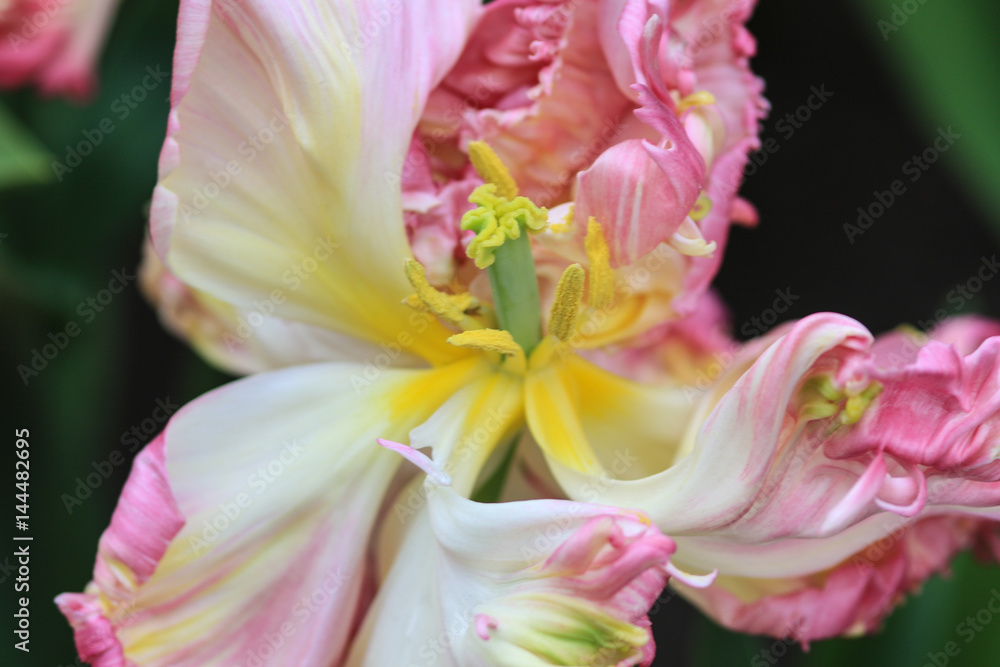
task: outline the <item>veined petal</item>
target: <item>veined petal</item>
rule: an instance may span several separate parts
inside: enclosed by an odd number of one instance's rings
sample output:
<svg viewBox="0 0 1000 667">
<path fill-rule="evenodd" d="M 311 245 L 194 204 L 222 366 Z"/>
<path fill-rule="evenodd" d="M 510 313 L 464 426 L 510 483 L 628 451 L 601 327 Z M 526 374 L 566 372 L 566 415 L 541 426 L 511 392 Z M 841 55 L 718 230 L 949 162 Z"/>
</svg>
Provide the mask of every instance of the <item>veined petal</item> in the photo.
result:
<svg viewBox="0 0 1000 667">
<path fill-rule="evenodd" d="M 657 115 L 656 129 L 664 134 L 660 145 L 637 139 L 625 141 L 604 152 L 591 168 L 579 174 L 574 218 L 583 221 L 593 217 L 604 227 L 614 267 L 632 263 L 669 239 L 683 222 L 698 198 L 705 176 L 704 161 L 691 144 L 679 120 L 668 109 Z M 650 98 L 643 98 L 647 104 L 657 105 L 661 104 Z"/>
<path fill-rule="evenodd" d="M 723 625 L 737 631 L 789 638 L 807 645 L 810 640 L 867 633 L 876 630 L 902 597 L 917 590 L 929 576 L 947 571 L 950 560 L 971 543 L 975 523 L 967 518 L 941 516 L 926 518 L 912 524 L 897 520 L 876 539 L 870 541 L 848 558 L 826 570 L 801 576 L 765 579 L 722 575 L 710 589 L 695 589 L 679 586 L 686 597 Z M 823 545 L 839 537 L 818 540 Z"/>
<path fill-rule="evenodd" d="M 152 210 L 151 231 L 155 246 L 177 276 L 194 287 L 246 310 L 277 293 L 276 315 L 379 343 L 395 341 L 404 333 L 413 352 L 435 363 L 455 357 L 441 326 L 414 315 L 399 302 L 411 292 L 401 267 L 411 255 L 403 220 L 400 177 L 406 152 L 427 94 L 456 59 L 478 10 L 477 2 L 446 3 L 442 0 L 278 4 L 256 0 L 231 4 L 188 0 L 181 6 L 172 109 Z"/>
<path fill-rule="evenodd" d="M 493 504 L 473 503 L 448 488 L 429 484 L 427 505 L 413 525 L 391 571 L 367 617 L 347 665 L 409 664 L 418 659 L 437 665 L 479 667 L 572 664 L 630 665 L 651 662 L 653 651 L 646 613 L 666 582 L 674 543 L 645 521 L 643 515 L 621 509 L 561 501 L 535 501 Z"/>
<path fill-rule="evenodd" d="M 129 662 L 143 667 L 228 665 L 257 659 L 264 663 L 326 667 L 339 658 L 346 645 L 366 575 L 364 560 L 369 530 L 400 458 L 376 444 L 377 437 L 405 438 L 407 431 L 428 417 L 448 396 L 483 371 L 479 362 L 464 361 L 428 371 L 384 371 L 375 380 L 363 381 L 363 366 L 343 364 L 303 366 L 251 377 L 216 390 L 183 409 L 171 420 L 163 437 L 137 468 L 102 543 L 93 581 L 84 593 L 59 598 L 76 629 L 80 647 L 101 667 Z M 109 646 L 95 647 L 93 638 L 109 628 L 115 630 Z"/>
<path fill-rule="evenodd" d="M 372 368 L 367 370 L 368 376 L 387 367 L 404 368 L 422 366 L 422 360 L 407 352 L 401 342 L 389 341 L 378 345 L 331 330 L 280 318 L 275 313 L 276 303 L 269 299 L 256 301 L 250 310 L 242 310 L 207 293 L 193 288 L 176 278 L 147 243 L 139 273 L 139 279 L 144 295 L 157 308 L 161 321 L 166 328 L 189 344 L 210 363 L 231 374 L 240 375 L 277 369 L 299 364 L 338 361 L 361 361 Z"/>
</svg>

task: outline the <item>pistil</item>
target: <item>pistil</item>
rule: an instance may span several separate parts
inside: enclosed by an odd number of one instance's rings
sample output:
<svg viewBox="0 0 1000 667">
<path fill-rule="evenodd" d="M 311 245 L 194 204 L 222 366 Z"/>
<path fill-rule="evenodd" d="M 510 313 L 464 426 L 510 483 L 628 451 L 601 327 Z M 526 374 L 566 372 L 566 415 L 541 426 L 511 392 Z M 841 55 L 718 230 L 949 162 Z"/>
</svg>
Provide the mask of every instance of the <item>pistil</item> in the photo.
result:
<svg viewBox="0 0 1000 667">
<path fill-rule="evenodd" d="M 469 149 L 473 164 L 487 183 L 475 190 L 469 200 L 479 206 L 463 215 L 461 229 L 474 231 L 476 235 L 466 252 L 479 268 L 486 269 L 490 280 L 495 310 L 500 328 L 509 332 L 528 357 L 541 340 L 540 300 L 535 265 L 527 232 L 539 232 L 547 225 L 547 209 L 537 206 L 526 197 L 518 196 L 516 185 L 499 158 L 484 142 L 471 142 Z"/>
</svg>

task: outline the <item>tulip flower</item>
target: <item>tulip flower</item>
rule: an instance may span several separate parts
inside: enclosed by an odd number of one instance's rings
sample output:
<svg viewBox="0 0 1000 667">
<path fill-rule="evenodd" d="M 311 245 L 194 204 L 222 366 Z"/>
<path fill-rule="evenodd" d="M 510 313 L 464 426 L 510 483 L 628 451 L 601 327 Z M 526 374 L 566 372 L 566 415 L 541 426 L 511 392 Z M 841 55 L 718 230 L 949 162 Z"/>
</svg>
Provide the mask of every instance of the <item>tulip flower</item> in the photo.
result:
<svg viewBox="0 0 1000 667">
<path fill-rule="evenodd" d="M 6 0 L 0 3 L 0 87 L 11 87 L 34 83 L 45 95 L 63 95 L 79 101 L 87 99 L 95 89 L 97 61 L 117 6 L 117 0 Z"/>
<path fill-rule="evenodd" d="M 616 664 L 648 663 L 653 653 L 646 612 L 670 574 L 703 586 L 709 579 L 683 575 L 668 563 L 674 545 L 637 511 L 580 504 L 476 504 L 485 472 L 525 427 L 525 388 L 531 377 L 573 351 L 581 314 L 607 317 L 600 340 L 627 340 L 674 314 L 633 316 L 668 304 L 683 288 L 683 275 L 711 249 L 696 227 L 712 207 L 727 223 L 731 202 L 700 195 L 706 165 L 682 125 L 695 107 L 715 104 L 709 92 L 680 105 L 665 86 L 622 99 L 650 122 L 639 145 L 652 157 L 624 160 L 624 169 L 662 170 L 658 183 L 679 179 L 671 210 L 642 259 L 661 247 L 662 284 L 630 291 L 622 280 L 651 265 L 621 265 L 629 235 L 607 236 L 593 214 L 576 224 L 567 209 L 553 232 L 546 209 L 518 193 L 516 179 L 485 141 L 465 144 L 463 175 L 450 185 L 472 203 L 449 222 L 469 249 L 447 286 L 413 258 L 417 207 L 444 217 L 449 204 L 417 191 L 404 168 L 428 102 L 460 58 L 473 29 L 494 19 L 475 2 L 213 3 L 196 0 L 182 3 L 168 132 L 152 209 L 151 241 L 164 266 L 147 269 L 147 288 L 161 295 L 167 319 L 204 348 L 237 343 L 240 352 L 215 358 L 261 372 L 201 398 L 180 412 L 140 458 L 99 549 L 94 579 L 85 592 L 59 597 L 83 658 L 100 665 L 317 664 L 383 664 L 388 651 L 407 658 L 440 641 L 444 664 L 556 664 L 564 660 Z M 400 455 L 375 444 L 378 439 L 408 442 L 394 449 L 430 470 L 451 501 L 429 500 L 401 527 L 389 508 L 399 489 Z M 586 372 L 634 392 L 638 400 L 608 428 L 626 428 L 660 399 L 578 357 Z M 548 295 L 544 326 L 534 253 L 554 255 L 562 273 Z M 423 562 L 429 614 L 398 589 Z M 287 344 L 297 331 L 322 358 L 256 356 Z M 523 540 L 568 513 L 546 546 L 522 554 Z M 448 532 L 456 525 L 482 528 L 476 545 Z M 658 195 L 635 205 L 656 214 L 664 199 Z M 462 642 L 441 631 L 454 619 L 463 627 Z M 531 406 L 561 420 L 560 405 Z M 472 281 L 491 290 L 487 299 L 471 293 Z M 433 463 L 425 464 L 415 450 L 430 447 Z M 553 249 L 528 237 L 549 234 Z M 578 24 L 593 20 L 587 4 Z"/>
<path fill-rule="evenodd" d="M 707 286 L 718 267 L 730 221 L 753 222 L 753 212 L 731 187 L 756 141 L 760 85 L 745 66 L 754 44 L 742 25 L 753 3 L 622 1 L 583 2 L 415 2 L 223 3 L 187 0 L 181 6 L 170 119 L 151 216 L 152 286 L 166 320 L 216 362 L 253 375 L 202 397 L 177 414 L 140 459 L 99 548 L 94 580 L 85 592 L 59 598 L 84 657 L 100 665 L 327 664 L 637 664 L 652 660 L 646 613 L 669 575 L 706 611 L 732 627 L 779 635 L 804 625 L 803 640 L 872 627 L 898 597 L 973 539 L 956 515 L 978 521 L 998 518 L 990 386 L 997 342 L 964 330 L 891 364 L 861 325 L 837 315 L 818 315 L 742 347 L 719 379 L 694 399 L 677 370 L 693 373 L 724 343 Z M 512 457 L 536 442 L 567 500 L 490 503 Z M 900 535 L 891 554 L 852 583 L 861 611 L 846 606 L 822 627 L 815 618 L 839 565 L 889 535 Z M 928 535 L 947 535 L 937 553 L 919 552 Z M 871 593 L 888 573 L 895 577 L 889 594 Z M 428 479 L 414 478 L 404 458 L 422 468 Z"/>
</svg>

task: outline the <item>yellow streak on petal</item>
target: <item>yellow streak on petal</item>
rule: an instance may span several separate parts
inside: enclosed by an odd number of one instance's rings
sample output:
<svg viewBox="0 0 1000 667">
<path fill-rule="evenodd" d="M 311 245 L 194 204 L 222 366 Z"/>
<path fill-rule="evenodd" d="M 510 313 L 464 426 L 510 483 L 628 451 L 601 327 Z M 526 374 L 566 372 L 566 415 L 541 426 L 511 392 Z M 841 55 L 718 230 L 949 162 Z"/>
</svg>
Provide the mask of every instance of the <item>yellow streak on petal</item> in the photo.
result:
<svg viewBox="0 0 1000 667">
<path fill-rule="evenodd" d="M 585 273 L 580 264 L 571 264 L 563 273 L 557 286 L 549 323 L 549 332 L 560 340 L 567 341 L 574 333 L 579 309 L 583 296 L 585 277 Z"/>
<path fill-rule="evenodd" d="M 591 306 L 598 309 L 606 308 L 612 301 L 614 286 L 614 275 L 610 265 L 610 252 L 600 224 L 592 217 L 588 221 L 587 234 L 585 240 L 585 248 L 590 265 L 588 302 Z"/>
<path fill-rule="evenodd" d="M 513 178 L 499 157 L 485 141 L 473 141 L 468 145 L 469 155 L 474 167 L 485 182 L 496 185 L 498 194 L 506 199 L 511 200 L 518 196 L 518 188 Z"/>
<path fill-rule="evenodd" d="M 395 422 L 409 423 L 414 415 L 426 414 L 429 406 L 438 407 L 442 405 L 454 394 L 481 376 L 493 372 L 494 366 L 490 361 L 481 355 L 472 355 L 464 359 L 440 367 L 418 372 L 392 396 L 387 408 L 390 418 Z"/>
<path fill-rule="evenodd" d="M 460 347 L 467 347 L 500 353 L 508 355 L 523 355 L 523 351 L 507 330 L 481 329 L 473 331 L 468 331 L 454 335 L 447 339 L 447 342 Z"/>
<path fill-rule="evenodd" d="M 581 422 L 580 399 L 596 391 L 590 398 L 600 401 L 605 387 L 592 383 L 584 373 L 579 377 L 558 360 L 569 348 L 552 337 L 546 337 L 533 353 L 525 385 L 525 401 L 527 417 L 532 434 L 545 453 L 568 467 L 589 474 L 601 474 L 604 470 L 590 444 Z M 576 356 L 570 353 L 566 361 L 570 361 Z"/>
</svg>

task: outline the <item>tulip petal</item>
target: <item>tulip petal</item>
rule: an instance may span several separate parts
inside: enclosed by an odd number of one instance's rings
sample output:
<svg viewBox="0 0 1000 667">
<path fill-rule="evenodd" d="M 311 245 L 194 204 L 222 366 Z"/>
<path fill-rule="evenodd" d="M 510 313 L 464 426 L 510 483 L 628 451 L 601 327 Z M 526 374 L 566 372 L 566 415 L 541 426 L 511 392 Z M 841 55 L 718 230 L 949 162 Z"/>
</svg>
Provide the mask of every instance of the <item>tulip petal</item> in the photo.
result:
<svg viewBox="0 0 1000 667">
<path fill-rule="evenodd" d="M 427 481 L 427 505 L 411 523 L 405 541 L 365 621 L 347 665 L 411 664 L 415 659 L 442 666 L 461 666 L 591 664 L 599 656 L 606 665 L 650 664 L 653 650 L 646 614 L 666 582 L 673 542 L 647 523 L 640 514 L 617 508 L 549 500 L 491 504 L 473 503 L 448 488 Z"/>
<path fill-rule="evenodd" d="M 404 277 L 403 261 L 411 255 L 404 228 L 400 173 L 425 97 L 457 57 L 479 8 L 476 2 L 445 3 L 441 0 L 279 4 L 257 0 L 224 4 L 187 0 L 181 7 L 172 109 L 152 211 L 151 232 L 157 250 L 180 280 L 248 311 L 260 300 L 273 300 L 276 315 L 376 342 L 396 341 L 402 332 L 411 338 L 414 352 L 434 362 L 455 358 L 437 324 L 408 320 L 412 313 L 399 302 L 412 291 Z"/>
<path fill-rule="evenodd" d="M 400 343 L 393 341 L 378 345 L 333 331 L 277 317 L 274 313 L 274 304 L 266 300 L 249 311 L 243 311 L 202 291 L 191 288 L 173 275 L 147 242 L 138 278 L 144 295 L 158 310 L 161 322 L 172 333 L 191 345 L 206 361 L 230 374 L 241 375 L 277 369 L 299 364 L 338 361 L 360 361 L 383 367 L 408 368 L 422 366 L 422 360 L 406 352 Z"/>
<path fill-rule="evenodd" d="M 468 360 L 424 372 L 385 370 L 375 380 L 365 380 L 364 367 L 352 364 L 308 365 L 251 377 L 216 390 L 181 410 L 171 421 L 157 448 L 135 469 L 129 489 L 146 494 L 125 493 L 102 543 L 94 578 L 86 593 L 59 598 L 81 641 L 81 652 L 97 657 L 92 638 L 103 628 L 114 628 L 118 654 L 105 647 L 100 667 L 127 660 L 144 667 L 229 665 L 256 659 L 266 663 L 327 667 L 345 650 L 366 576 L 364 561 L 368 533 L 400 458 L 375 444 L 379 436 L 399 438 L 430 415 L 445 398 L 486 370 L 479 360 Z M 155 475 L 146 472 L 152 462 Z"/>
<path fill-rule="evenodd" d="M 630 264 L 670 238 L 682 224 L 698 198 L 705 176 L 704 161 L 689 139 L 677 116 L 644 90 L 639 99 L 646 106 L 635 113 L 663 137 L 658 145 L 636 139 L 624 141 L 604 152 L 590 168 L 579 175 L 574 218 L 585 222 L 592 216 L 602 225 L 610 249 L 612 267 Z"/>
</svg>

